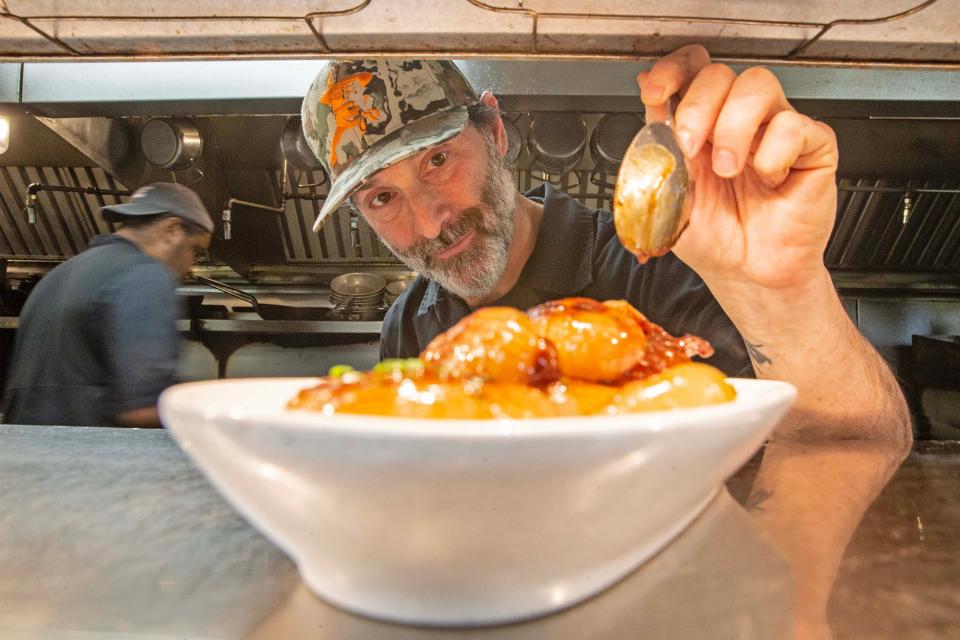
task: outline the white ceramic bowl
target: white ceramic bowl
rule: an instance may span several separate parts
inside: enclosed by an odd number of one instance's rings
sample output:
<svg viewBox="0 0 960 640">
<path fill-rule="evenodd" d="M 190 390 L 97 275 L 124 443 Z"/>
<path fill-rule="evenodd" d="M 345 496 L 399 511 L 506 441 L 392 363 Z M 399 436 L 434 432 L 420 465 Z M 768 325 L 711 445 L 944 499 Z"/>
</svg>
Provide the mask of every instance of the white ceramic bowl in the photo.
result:
<svg viewBox="0 0 960 640">
<path fill-rule="evenodd" d="M 424 421 L 286 411 L 285 402 L 316 379 L 272 378 L 189 383 L 169 388 L 160 399 L 161 418 L 176 440 L 237 510 L 295 560 L 307 585 L 325 600 L 357 613 L 408 623 L 464 625 L 501 623 L 536 616 L 574 604 L 613 584 L 664 546 L 696 517 L 724 481 L 759 448 L 797 395 L 792 385 L 775 381 L 731 380 L 739 393 L 735 402 L 703 408 L 617 416 L 509 421 Z"/>
</svg>

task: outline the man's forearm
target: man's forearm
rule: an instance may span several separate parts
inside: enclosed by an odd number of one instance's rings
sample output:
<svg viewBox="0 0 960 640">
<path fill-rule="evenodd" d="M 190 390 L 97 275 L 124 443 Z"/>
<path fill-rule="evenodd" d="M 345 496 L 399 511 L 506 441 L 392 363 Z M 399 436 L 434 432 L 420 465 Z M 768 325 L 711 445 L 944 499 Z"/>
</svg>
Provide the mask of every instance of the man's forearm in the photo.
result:
<svg viewBox="0 0 960 640">
<path fill-rule="evenodd" d="M 898 383 L 886 363 L 853 325 L 843 308 L 825 268 L 820 277 L 803 289 L 784 292 L 721 282 L 710 287 L 745 339 L 758 377 L 789 381 L 798 388 L 799 394 L 795 407 L 776 433 L 781 436 L 824 436 L 844 438 L 881 438 L 909 446 L 912 437 L 908 410 Z"/>
</svg>

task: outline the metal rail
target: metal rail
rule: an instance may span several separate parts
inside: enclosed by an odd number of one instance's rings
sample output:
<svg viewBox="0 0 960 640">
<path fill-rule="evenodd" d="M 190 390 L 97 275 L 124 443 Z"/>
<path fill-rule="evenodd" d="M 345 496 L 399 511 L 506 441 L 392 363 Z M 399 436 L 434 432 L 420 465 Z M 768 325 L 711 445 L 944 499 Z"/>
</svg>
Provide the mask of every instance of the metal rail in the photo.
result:
<svg viewBox="0 0 960 640">
<path fill-rule="evenodd" d="M 907 17 L 924 10 L 939 0 L 928 0 L 907 10 L 879 18 L 871 19 L 838 19 L 824 25 L 819 32 L 788 53 L 788 58 L 795 57 L 825 35 L 829 30 L 838 25 L 851 25 L 874 24 L 889 22 Z"/>
<path fill-rule="evenodd" d="M 17 21 L 59 48 L 63 53 L 75 58 L 94 58 L 103 60 L 212 59 L 299 57 L 348 55 L 352 57 L 383 56 L 384 51 L 338 51 L 330 47 L 320 26 L 325 18 L 349 15 L 361 12 L 369 6 L 372 0 L 363 0 L 345 9 L 311 12 L 305 15 L 176 15 L 172 16 L 138 15 L 113 16 L 103 15 L 48 15 L 22 16 L 9 11 L 5 0 L 0 0 L 0 17 Z M 237 21 L 302 23 L 306 25 L 321 48 L 321 52 L 293 52 L 286 50 L 263 50 L 246 53 L 223 54 L 216 51 L 179 52 L 171 55 L 138 53 L 116 54 L 85 53 L 75 49 L 53 34 L 48 33 L 32 22 L 37 20 L 122 22 L 148 20 L 158 22 L 201 20 L 215 22 Z M 899 20 L 915 14 L 935 4 L 940 0 L 926 0 L 904 11 L 875 18 L 842 18 L 826 22 L 723 17 L 719 16 L 539 11 L 523 6 L 523 1 L 519 0 L 516 7 L 497 6 L 481 0 L 466 0 L 470 5 L 487 12 L 525 16 L 532 21 L 532 52 L 503 54 L 495 51 L 448 51 L 438 55 L 436 50 L 391 51 L 386 56 L 451 57 L 461 58 L 498 56 L 514 58 L 545 57 L 557 59 L 574 58 L 636 58 L 637 54 L 594 54 L 579 52 L 552 52 L 541 55 L 538 37 L 540 20 L 545 18 L 579 20 L 625 20 L 651 22 L 703 23 L 736 26 L 755 26 L 818 29 L 817 33 L 800 43 L 784 57 L 769 57 L 720 58 L 727 61 L 767 63 L 773 62 L 824 65 L 894 67 L 927 65 L 942 68 L 960 68 L 960 63 L 923 63 L 895 60 L 882 62 L 809 58 L 800 58 L 801 54 L 836 26 L 877 24 Z M 61 55 L 37 54 L 18 59 L 47 60 Z"/>
<path fill-rule="evenodd" d="M 323 52 L 332 52 L 322 34 L 314 24 L 314 20 L 322 20 L 327 17 L 343 16 L 359 12 L 368 6 L 372 0 L 363 0 L 358 4 L 343 10 L 311 12 L 301 17 L 292 16 L 236 15 L 189 15 L 167 16 L 145 15 L 112 16 L 98 15 L 39 15 L 27 17 L 18 15 L 9 11 L 5 0 L 0 0 L 0 16 L 18 21 L 30 29 L 73 56 L 80 57 L 96 56 L 98 54 L 85 54 L 71 47 L 55 36 L 44 31 L 31 22 L 31 20 L 57 20 L 70 21 L 74 20 L 119 22 L 148 20 L 164 22 L 198 20 L 215 21 L 290 22 L 303 21 L 311 31 L 323 48 Z"/>
<path fill-rule="evenodd" d="M 874 24 L 890 22 L 910 16 L 935 4 L 939 0 L 927 0 L 907 10 L 898 13 L 871 19 L 839 19 L 826 23 L 798 21 L 752 19 L 679 15 L 601 14 L 578 12 L 562 12 L 538 11 L 523 7 L 523 0 L 518 0 L 518 7 L 514 8 L 495 6 L 481 0 L 467 0 L 471 4 L 481 9 L 497 13 L 520 14 L 531 18 L 533 22 L 533 30 L 534 52 L 538 51 L 538 23 L 541 18 L 592 19 L 617 20 L 642 20 L 648 22 L 687 22 L 751 26 L 773 26 L 807 28 L 820 28 L 819 32 L 799 45 L 786 55 L 787 59 L 795 58 L 804 50 L 821 38 L 831 29 L 838 25 Z"/>
<path fill-rule="evenodd" d="M 129 196 L 132 192 L 124 190 L 104 189 L 97 187 L 78 187 L 55 185 L 46 185 L 35 181 L 27 186 L 24 210 L 30 224 L 36 224 L 36 214 L 38 195 L 40 191 L 51 191 L 56 192 L 79 193 L 91 195 L 100 195 Z"/>
</svg>

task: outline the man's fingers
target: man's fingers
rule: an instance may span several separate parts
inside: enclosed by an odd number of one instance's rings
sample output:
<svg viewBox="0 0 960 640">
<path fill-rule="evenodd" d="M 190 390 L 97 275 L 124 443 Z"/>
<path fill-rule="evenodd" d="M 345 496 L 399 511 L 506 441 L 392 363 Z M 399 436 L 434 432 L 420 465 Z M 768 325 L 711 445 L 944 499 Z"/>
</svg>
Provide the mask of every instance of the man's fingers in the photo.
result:
<svg viewBox="0 0 960 640">
<path fill-rule="evenodd" d="M 713 172 L 721 177 L 730 178 L 738 175 L 749 161 L 768 185 L 781 185 L 792 167 L 811 162 L 836 165 L 836 144 L 832 129 L 796 114 L 787 100 L 779 81 L 773 73 L 762 67 L 748 69 L 738 76 L 726 65 L 710 63 L 709 53 L 698 44 L 681 48 L 658 61 L 651 70 L 639 73 L 637 78 L 648 121 L 662 121 L 666 113 L 667 101 L 671 95 L 678 93 L 684 96 L 677 108 L 675 129 L 688 157 L 695 157 L 708 141 L 712 155 L 710 162 Z M 775 119 L 778 125 L 770 127 Z"/>
<path fill-rule="evenodd" d="M 666 119 L 667 105 L 665 103 L 656 105 L 645 104 L 645 112 L 644 117 L 647 122 L 661 122 Z M 643 88 L 650 71 L 640 71 L 637 76 L 637 81 L 641 91 L 641 98 L 643 101 L 644 93 Z"/>
<path fill-rule="evenodd" d="M 670 96 L 676 93 L 683 93 L 700 71 L 710 63 L 710 55 L 702 45 L 687 45 L 658 60 L 650 70 L 639 74 L 637 79 L 641 92 L 641 98 L 647 110 L 647 120 L 652 121 L 662 120 L 665 113 L 663 108 Z"/>
<path fill-rule="evenodd" d="M 837 144 L 835 134 L 830 127 L 793 111 L 781 111 L 770 120 L 752 160 L 752 165 L 759 178 L 770 188 L 777 188 L 785 181 L 791 170 L 804 170 L 826 168 L 836 169 L 838 158 Z"/>
<path fill-rule="evenodd" d="M 710 64 L 703 69 L 691 83 L 683 99 L 679 104 L 675 116 L 675 126 L 677 134 L 688 157 L 693 157 L 711 136 L 715 124 L 730 90 L 736 79 L 736 74 L 729 66 L 718 64 Z"/>
<path fill-rule="evenodd" d="M 751 145 L 761 126 L 782 110 L 793 110 L 787 101 L 779 82 L 772 72 L 762 67 L 755 67 L 745 71 L 735 80 L 717 120 L 713 133 L 713 167 L 718 176 L 729 178 L 739 174 L 746 163 Z"/>
</svg>

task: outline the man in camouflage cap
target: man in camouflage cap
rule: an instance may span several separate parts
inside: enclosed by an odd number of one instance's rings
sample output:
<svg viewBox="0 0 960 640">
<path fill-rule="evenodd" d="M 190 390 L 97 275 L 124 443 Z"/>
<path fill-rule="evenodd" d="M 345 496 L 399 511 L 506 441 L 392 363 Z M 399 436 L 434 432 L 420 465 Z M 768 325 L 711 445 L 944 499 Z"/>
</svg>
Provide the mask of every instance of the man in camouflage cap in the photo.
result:
<svg viewBox="0 0 960 640">
<path fill-rule="evenodd" d="M 478 98 L 451 62 L 366 60 L 330 62 L 318 74 L 303 103 L 303 125 L 308 140 L 333 181 L 317 225 L 346 198 L 392 251 L 421 275 L 392 306 L 383 322 L 381 357 L 414 357 L 435 337 L 478 307 L 495 304 L 523 309 L 548 300 L 569 296 L 624 298 L 674 335 L 693 333 L 707 338 L 717 350 L 710 362 L 730 375 L 755 375 L 790 381 L 800 390 L 795 412 L 809 429 L 842 427 L 839 432 L 909 438 L 910 427 L 903 397 L 889 369 L 848 320 L 822 259 L 836 213 L 837 143 L 830 128 L 794 111 L 774 74 L 757 67 L 738 74 L 725 65 L 712 64 L 705 48 L 693 44 L 670 54 L 637 77 L 648 120 L 663 120 L 670 96 L 682 93 L 673 124 L 697 182 L 690 223 L 671 252 L 641 265 L 618 241 L 610 212 L 589 209 L 548 184 L 521 195 L 503 159 L 508 143 L 495 98 L 487 91 Z"/>
<path fill-rule="evenodd" d="M 329 63 L 318 73 L 303 101 L 302 119 L 305 138 L 330 175 L 332 186 L 313 229 L 317 230 L 330 213 L 349 196 L 385 244 L 407 265 L 466 300 L 488 295 L 503 273 L 513 232 L 515 212 L 522 199 L 502 158 L 506 150 L 506 138 L 493 96 L 487 92 L 479 99 L 455 65 L 448 61 L 357 60 Z M 379 175 L 428 149 L 437 150 L 417 173 L 431 193 L 419 198 L 387 202 L 397 191 L 376 189 Z M 463 201 L 465 207 L 444 212 L 422 210 L 435 196 L 450 188 L 458 190 L 453 201 Z M 402 229 L 395 224 L 399 206 L 424 214 L 415 220 L 426 224 Z M 469 233 L 473 244 L 466 251 L 443 253 Z M 470 181 L 449 180 L 451 167 L 470 176 Z M 472 118 L 477 126 L 467 127 Z"/>
</svg>

